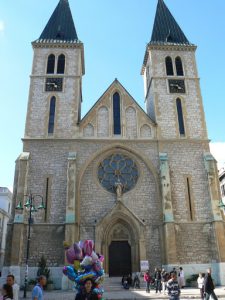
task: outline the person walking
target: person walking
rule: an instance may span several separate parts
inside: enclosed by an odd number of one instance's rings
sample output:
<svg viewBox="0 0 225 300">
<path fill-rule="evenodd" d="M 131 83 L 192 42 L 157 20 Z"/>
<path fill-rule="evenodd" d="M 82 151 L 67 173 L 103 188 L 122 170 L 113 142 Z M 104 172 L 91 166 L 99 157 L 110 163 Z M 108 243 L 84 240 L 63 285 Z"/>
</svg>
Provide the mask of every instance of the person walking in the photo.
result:
<svg viewBox="0 0 225 300">
<path fill-rule="evenodd" d="M 3 298 L 3 300 L 13 300 L 13 291 L 12 286 L 8 284 L 4 284 L 2 288 L 2 293 L 1 291 Z"/>
<path fill-rule="evenodd" d="M 7 276 L 6 283 L 12 287 L 13 291 L 13 300 L 19 300 L 19 289 L 20 289 L 18 284 L 15 282 L 15 278 L 14 275 L 11 274 Z"/>
<path fill-rule="evenodd" d="M 44 300 L 43 293 L 43 288 L 46 284 L 47 281 L 45 276 L 42 275 L 38 277 L 38 282 L 34 288 L 33 287 L 32 294 L 32 300 Z"/>
<path fill-rule="evenodd" d="M 180 290 L 179 285 L 177 281 L 177 277 L 175 273 L 171 273 L 171 279 L 168 281 L 167 286 L 168 293 L 169 297 L 170 300 L 179 300 L 180 298 Z"/>
<path fill-rule="evenodd" d="M 140 280 L 138 272 L 136 272 L 133 282 L 133 288 L 136 289 L 140 289 Z"/>
<path fill-rule="evenodd" d="M 203 287 L 204 281 L 204 276 L 203 278 L 202 273 L 199 273 L 199 276 L 197 280 L 199 291 L 200 289 L 200 295 L 202 300 L 204 299 L 204 285 Z"/>
<path fill-rule="evenodd" d="M 185 280 L 183 268 L 181 267 L 179 268 L 178 277 L 178 282 L 180 289 L 183 288 L 184 288 L 185 284 Z"/>
<path fill-rule="evenodd" d="M 156 291 L 154 292 L 159 293 L 157 292 L 161 293 L 161 271 L 157 268 L 155 268 L 155 275 L 154 273 L 155 283 Z"/>
<path fill-rule="evenodd" d="M 204 286 L 205 300 L 209 300 L 210 297 L 215 300 L 217 300 L 217 296 L 216 296 L 214 291 L 215 287 L 211 276 L 211 269 L 209 269 L 211 268 L 207 269 L 207 274 L 205 276 L 203 286 Z"/>
<path fill-rule="evenodd" d="M 94 293 L 93 292 L 93 281 L 89 278 L 85 280 L 84 285 L 84 289 L 76 294 L 75 300 L 98 300 L 98 295 Z"/>
<path fill-rule="evenodd" d="M 146 293 L 150 293 L 150 284 L 152 281 L 152 279 L 150 275 L 149 270 L 147 270 L 144 275 L 144 280 L 146 283 Z"/>
<path fill-rule="evenodd" d="M 161 274 L 161 278 L 162 288 L 163 294 L 166 294 L 166 287 L 169 276 L 169 275 L 165 270 L 163 267 Z"/>
</svg>

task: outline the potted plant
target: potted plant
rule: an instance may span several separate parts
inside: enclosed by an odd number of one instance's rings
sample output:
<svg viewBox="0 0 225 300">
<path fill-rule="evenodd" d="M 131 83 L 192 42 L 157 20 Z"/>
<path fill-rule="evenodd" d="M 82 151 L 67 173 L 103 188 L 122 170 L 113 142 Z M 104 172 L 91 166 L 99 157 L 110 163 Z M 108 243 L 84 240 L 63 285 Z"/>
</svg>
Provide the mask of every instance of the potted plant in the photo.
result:
<svg viewBox="0 0 225 300">
<path fill-rule="evenodd" d="M 42 256 L 38 264 L 38 268 L 37 275 L 38 277 L 42 275 L 45 276 L 47 281 L 46 285 L 46 289 L 48 290 L 52 290 L 54 289 L 54 285 L 52 280 L 50 278 L 50 270 L 47 266 L 47 264 L 46 259 Z"/>
<path fill-rule="evenodd" d="M 35 279 L 30 279 L 28 282 L 28 290 L 31 291 L 32 291 L 37 282 Z"/>
</svg>

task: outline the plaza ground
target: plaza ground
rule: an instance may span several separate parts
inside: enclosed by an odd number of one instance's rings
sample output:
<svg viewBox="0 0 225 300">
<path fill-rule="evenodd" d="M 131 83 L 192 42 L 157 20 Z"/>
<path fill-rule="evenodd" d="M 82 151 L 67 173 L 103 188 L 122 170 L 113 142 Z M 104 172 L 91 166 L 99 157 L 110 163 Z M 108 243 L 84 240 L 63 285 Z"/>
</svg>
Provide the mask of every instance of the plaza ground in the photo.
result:
<svg viewBox="0 0 225 300">
<path fill-rule="evenodd" d="M 153 299 L 168 299 L 168 295 L 156 294 L 154 290 L 151 290 L 150 294 L 146 294 L 144 287 L 139 290 L 129 289 L 131 290 L 125 290 L 121 287 L 118 286 L 117 290 L 112 289 L 112 292 L 105 286 L 104 300 L 124 300 Z M 75 300 L 75 291 L 53 291 L 49 292 L 45 291 L 44 294 L 44 300 Z M 185 288 L 181 290 L 181 295 L 180 299 L 200 299 L 199 289 L 195 288 Z M 217 287 L 215 290 L 217 297 L 222 300 L 225 299 L 225 287 Z M 31 299 L 31 292 L 28 292 L 27 299 Z M 23 294 L 21 291 L 20 299 L 23 299 Z"/>
</svg>

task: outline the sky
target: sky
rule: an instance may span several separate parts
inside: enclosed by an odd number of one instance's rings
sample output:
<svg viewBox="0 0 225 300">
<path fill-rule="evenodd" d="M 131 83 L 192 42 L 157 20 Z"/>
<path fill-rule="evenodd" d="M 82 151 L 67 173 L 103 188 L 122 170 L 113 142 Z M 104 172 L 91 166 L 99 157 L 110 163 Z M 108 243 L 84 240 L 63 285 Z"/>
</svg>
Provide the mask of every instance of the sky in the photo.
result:
<svg viewBox="0 0 225 300">
<path fill-rule="evenodd" d="M 143 80 L 140 73 L 145 51 L 146 44 L 150 41 L 156 9 L 157 0 L 70 0 L 70 5 L 79 39 L 84 43 L 85 53 L 85 65 L 86 73 L 83 79 L 83 96 L 82 117 L 86 113 L 104 92 L 116 77 L 144 109 L 144 95 Z M 14 175 L 15 160 L 22 151 L 22 138 L 24 133 L 31 69 L 32 65 L 33 53 L 31 42 L 39 37 L 57 4 L 59 0 L 1 0 L 0 5 L 0 142 L 0 186 L 8 187 L 12 190 Z M 220 166 L 225 162 L 225 132 L 224 128 L 225 104 L 225 79 L 224 75 L 225 65 L 225 20 L 224 16 L 225 6 L 225 0 L 165 0 L 166 4 L 191 43 L 198 46 L 196 55 L 209 138 L 212 142 L 211 149 Z"/>
</svg>

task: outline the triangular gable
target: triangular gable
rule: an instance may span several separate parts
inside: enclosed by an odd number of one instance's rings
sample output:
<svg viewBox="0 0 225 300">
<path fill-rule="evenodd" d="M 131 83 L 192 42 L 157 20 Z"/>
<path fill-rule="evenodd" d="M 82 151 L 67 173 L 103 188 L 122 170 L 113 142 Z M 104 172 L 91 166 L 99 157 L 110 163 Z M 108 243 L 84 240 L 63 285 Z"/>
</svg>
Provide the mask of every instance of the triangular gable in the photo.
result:
<svg viewBox="0 0 225 300">
<path fill-rule="evenodd" d="M 94 110 L 99 106 L 105 97 L 107 93 L 109 93 L 115 86 L 115 90 L 119 90 L 121 89 L 131 100 L 137 109 L 142 112 L 145 117 L 152 126 L 156 126 L 156 124 L 147 114 L 138 103 L 130 94 L 124 87 L 116 78 L 111 85 L 108 88 L 97 101 L 87 113 L 82 119 L 81 118 L 80 124 L 82 127 L 82 123 L 86 122 L 87 118 L 88 119 L 92 112 Z"/>
</svg>

